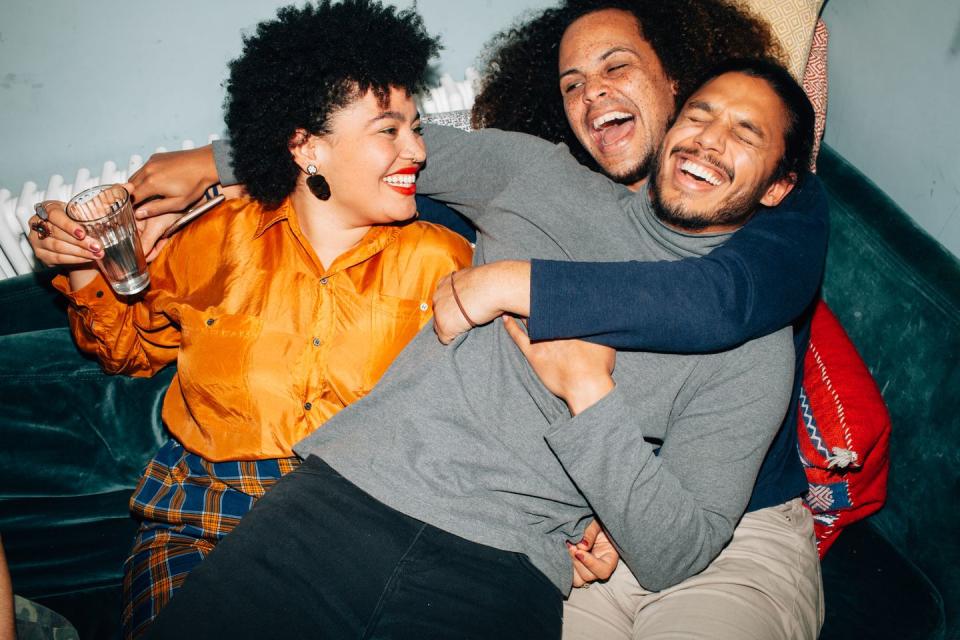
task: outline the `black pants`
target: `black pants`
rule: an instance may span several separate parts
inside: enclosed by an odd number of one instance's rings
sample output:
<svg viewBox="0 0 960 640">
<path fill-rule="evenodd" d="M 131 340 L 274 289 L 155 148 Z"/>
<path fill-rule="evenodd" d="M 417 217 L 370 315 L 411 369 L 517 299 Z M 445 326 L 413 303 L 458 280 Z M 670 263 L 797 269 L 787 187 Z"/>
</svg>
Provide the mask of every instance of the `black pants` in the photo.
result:
<svg viewBox="0 0 960 640">
<path fill-rule="evenodd" d="M 194 572 L 148 631 L 146 638 L 442 638 L 560 638 L 563 598 L 557 588 L 522 555 L 470 542 L 397 512 L 364 493 L 316 457 L 312 457 L 276 484 Z"/>
</svg>

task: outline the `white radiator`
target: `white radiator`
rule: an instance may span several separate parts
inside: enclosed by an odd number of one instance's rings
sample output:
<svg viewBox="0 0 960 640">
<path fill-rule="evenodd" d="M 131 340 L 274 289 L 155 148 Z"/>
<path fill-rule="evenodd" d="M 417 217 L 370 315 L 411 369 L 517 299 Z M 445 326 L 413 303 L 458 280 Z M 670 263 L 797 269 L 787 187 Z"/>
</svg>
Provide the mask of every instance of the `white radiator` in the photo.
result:
<svg viewBox="0 0 960 640">
<path fill-rule="evenodd" d="M 16 193 L 7 188 L 0 188 L 0 280 L 30 272 L 43 266 L 36 261 L 26 236 L 29 232 L 28 221 L 33 214 L 34 205 L 43 200 L 68 200 L 74 195 L 92 186 L 111 183 L 122 183 L 143 164 L 144 160 L 140 155 L 131 155 L 125 165 L 119 166 L 111 160 L 105 163 L 97 174 L 86 168 L 78 169 L 71 183 L 57 173 L 49 178 L 44 189 L 40 189 L 37 183 L 30 181 L 24 183 Z M 418 97 L 420 111 L 423 115 L 471 109 L 474 98 L 474 88 L 477 77 L 473 69 L 468 67 L 464 81 L 456 82 L 448 74 L 442 77 L 439 86 Z M 194 143 L 186 139 L 181 146 L 182 150 L 194 148 Z M 207 142 L 217 139 L 217 135 L 209 135 Z M 161 147 L 156 152 L 167 151 Z"/>
</svg>

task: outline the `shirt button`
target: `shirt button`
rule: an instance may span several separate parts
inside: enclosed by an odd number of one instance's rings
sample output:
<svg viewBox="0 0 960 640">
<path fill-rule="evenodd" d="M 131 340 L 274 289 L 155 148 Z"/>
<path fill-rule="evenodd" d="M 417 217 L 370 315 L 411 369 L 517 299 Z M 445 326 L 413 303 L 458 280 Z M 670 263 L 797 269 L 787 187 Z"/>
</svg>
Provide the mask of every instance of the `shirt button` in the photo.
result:
<svg viewBox="0 0 960 640">
<path fill-rule="evenodd" d="M 98 290 L 96 293 L 96 297 L 98 298 L 102 298 L 104 296 L 104 292 L 102 290 Z"/>
<path fill-rule="evenodd" d="M 309 411 L 312 407 L 312 403 L 308 402 L 306 402 L 303 406 L 305 410 Z"/>
<path fill-rule="evenodd" d="M 325 286 L 328 282 L 328 279 L 325 277 L 320 279 L 320 284 Z"/>
<path fill-rule="evenodd" d="M 426 311 L 429 309 L 429 305 L 427 303 L 423 302 L 422 302 L 419 307 L 421 311 L 425 312 Z"/>
<path fill-rule="evenodd" d="M 313 346 L 317 347 L 321 346 L 322 342 L 320 338 L 315 337 L 312 341 Z"/>
<path fill-rule="evenodd" d="M 206 320 L 206 325 L 208 326 L 212 326 L 215 322 L 215 320 L 211 318 Z"/>
</svg>

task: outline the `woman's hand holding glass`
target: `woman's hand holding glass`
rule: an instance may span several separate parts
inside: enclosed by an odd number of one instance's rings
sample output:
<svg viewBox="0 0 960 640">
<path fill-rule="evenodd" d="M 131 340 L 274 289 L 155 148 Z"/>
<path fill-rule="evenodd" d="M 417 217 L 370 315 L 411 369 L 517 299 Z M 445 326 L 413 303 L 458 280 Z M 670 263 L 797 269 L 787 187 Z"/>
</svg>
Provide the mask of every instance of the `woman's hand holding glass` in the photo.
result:
<svg viewBox="0 0 960 640">
<path fill-rule="evenodd" d="M 104 258 L 103 249 L 95 239 L 88 237 L 83 227 L 67 215 L 64 202 L 49 200 L 42 203 L 47 219 L 42 221 L 39 215 L 35 215 L 29 220 L 31 228 L 42 222 L 46 229 L 45 234 L 32 230 L 28 235 L 28 240 L 38 260 L 47 267 L 68 267 L 71 286 L 74 290 L 81 288 L 93 280 L 97 272 L 93 261 Z M 137 222 L 142 247 L 148 263 L 153 260 L 167 241 L 159 239 L 164 231 L 183 214 L 173 213 L 154 216 Z"/>
<path fill-rule="evenodd" d="M 38 260 L 46 266 L 78 265 L 90 263 L 102 257 L 102 247 L 93 238 L 88 238 L 82 226 L 67 216 L 64 202 L 49 200 L 41 203 L 47 215 L 45 223 L 46 235 L 33 230 L 28 235 L 28 240 Z M 31 229 L 40 220 L 40 216 L 36 215 L 30 219 Z"/>
<path fill-rule="evenodd" d="M 164 243 L 158 241 L 163 232 L 173 224 L 190 204 L 200 199 L 208 185 L 218 182 L 211 147 L 208 145 L 199 149 L 155 154 L 136 172 L 124 186 L 137 201 L 148 203 L 136 209 L 143 249 L 149 263 L 155 256 Z M 42 203 L 48 219 L 43 222 L 38 215 L 30 219 L 31 227 L 42 221 L 46 227 L 47 234 L 32 232 L 28 235 L 28 240 L 38 260 L 46 266 L 85 265 L 103 257 L 102 248 L 94 239 L 88 238 L 82 226 L 67 216 L 64 201 L 47 200 Z"/>
</svg>

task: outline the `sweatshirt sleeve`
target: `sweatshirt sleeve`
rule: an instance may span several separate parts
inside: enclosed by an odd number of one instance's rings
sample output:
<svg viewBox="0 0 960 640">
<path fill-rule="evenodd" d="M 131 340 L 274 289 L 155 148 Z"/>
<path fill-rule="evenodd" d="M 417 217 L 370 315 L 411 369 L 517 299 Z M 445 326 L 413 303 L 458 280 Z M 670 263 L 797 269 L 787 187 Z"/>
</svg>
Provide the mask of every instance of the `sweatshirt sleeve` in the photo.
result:
<svg viewBox="0 0 960 640">
<path fill-rule="evenodd" d="M 548 151 L 552 151 L 556 146 L 527 134 L 489 129 L 466 132 L 456 128 L 424 123 L 424 137 L 428 152 L 426 165 L 417 178 L 417 192 L 450 205 L 473 223 L 478 223 L 489 203 L 499 195 L 510 181 Z"/>
<path fill-rule="evenodd" d="M 821 182 L 814 176 L 807 176 L 778 208 L 758 214 L 726 242 L 706 256 L 669 262 L 584 263 L 532 260 L 530 336 L 537 340 L 580 337 L 617 348 L 682 353 L 700 353 L 726 349 L 790 324 L 809 304 L 819 288 L 823 273 L 829 225 L 827 198 Z"/>
<path fill-rule="evenodd" d="M 233 170 L 232 159 L 232 147 L 229 139 L 220 139 L 212 142 L 212 150 L 220 184 L 224 186 L 232 186 L 237 184 L 237 180 Z"/>
<path fill-rule="evenodd" d="M 556 423 L 546 437 L 549 445 L 610 535 L 622 558 L 643 587 L 655 592 L 676 584 L 704 569 L 724 549 L 747 505 L 762 460 L 782 420 L 791 391 L 793 354 L 787 328 L 780 332 L 726 353 L 712 365 L 711 372 L 692 381 L 697 388 L 687 392 L 685 402 L 675 405 L 658 455 L 645 437 L 642 403 L 634 391 L 618 386 L 601 401 L 575 417 Z"/>
</svg>

